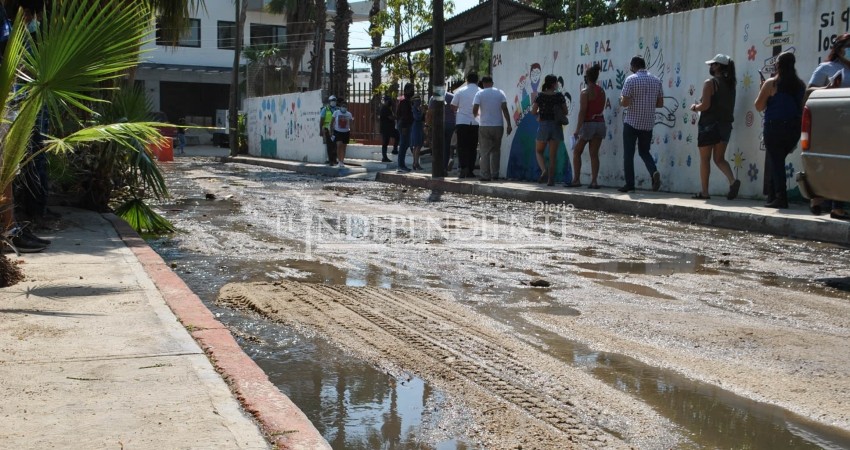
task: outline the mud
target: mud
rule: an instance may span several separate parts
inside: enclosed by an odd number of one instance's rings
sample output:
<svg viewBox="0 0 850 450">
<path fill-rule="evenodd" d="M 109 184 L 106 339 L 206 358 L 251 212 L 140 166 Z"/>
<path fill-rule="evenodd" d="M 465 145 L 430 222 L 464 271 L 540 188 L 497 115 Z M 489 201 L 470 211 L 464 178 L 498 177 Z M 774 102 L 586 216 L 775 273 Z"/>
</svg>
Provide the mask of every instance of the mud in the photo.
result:
<svg viewBox="0 0 850 450">
<path fill-rule="evenodd" d="M 319 336 L 400 378 L 414 374 L 446 391 L 452 405 L 468 404 L 475 440 L 503 449 L 524 441 L 524 449 L 543 438 L 541 448 L 632 446 L 638 448 L 850 448 L 850 368 L 846 343 L 850 333 L 850 250 L 836 246 L 589 211 L 541 212 L 533 204 L 446 194 L 434 203 L 430 192 L 360 181 L 323 179 L 236 165 L 185 164 L 169 176 L 182 198 L 162 208 L 183 232 L 163 245 L 163 253 L 221 268 L 198 277 L 198 288 L 214 295 L 223 278 L 234 282 L 223 291 L 228 303 L 255 311 L 314 336 Z M 318 306 L 291 292 L 307 292 L 324 302 Z M 531 288 L 528 283 L 541 277 L 552 284 L 549 288 Z M 204 201 L 204 192 L 214 193 L 218 201 Z M 499 381 L 519 391 L 501 391 Z M 515 392 L 529 401 L 512 400 Z M 279 295 L 294 301 L 280 303 Z"/>
<path fill-rule="evenodd" d="M 584 372 L 570 367 L 513 338 L 492 321 L 452 301 L 426 291 L 338 286 L 285 281 L 270 283 L 237 283 L 225 285 L 218 301 L 228 306 L 251 310 L 290 326 L 303 327 L 328 337 L 339 345 L 398 377 L 413 373 L 463 401 L 471 409 L 472 429 L 466 433 L 486 448 L 560 449 L 571 448 L 628 448 L 625 442 L 647 448 L 675 447 L 666 422 L 650 409 L 626 395 L 608 387 Z"/>
</svg>

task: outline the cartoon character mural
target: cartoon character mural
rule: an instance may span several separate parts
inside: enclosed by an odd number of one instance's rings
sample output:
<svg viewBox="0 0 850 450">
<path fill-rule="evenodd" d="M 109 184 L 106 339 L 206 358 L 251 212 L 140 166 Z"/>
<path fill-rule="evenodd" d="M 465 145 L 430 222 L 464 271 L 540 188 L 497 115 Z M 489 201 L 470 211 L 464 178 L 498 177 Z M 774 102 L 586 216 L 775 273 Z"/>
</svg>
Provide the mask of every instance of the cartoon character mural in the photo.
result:
<svg viewBox="0 0 850 450">
<path fill-rule="evenodd" d="M 536 100 L 541 79 L 542 67 L 540 63 L 535 62 L 530 65 L 529 73 L 520 75 L 517 84 L 517 92 L 514 97 L 513 116 L 517 129 L 511 141 L 506 178 L 528 181 L 536 180 L 541 176 L 541 171 L 537 163 L 535 149 L 538 125 L 537 117 L 530 113 L 532 104 Z M 556 180 L 567 182 L 573 178 L 566 145 L 563 141 L 558 148 L 557 155 L 558 168 L 555 175 Z M 567 99 L 567 109 L 571 111 L 572 96 L 563 90 L 564 78 L 559 76 L 559 88 Z M 548 150 L 544 159 L 548 162 Z M 553 63 L 557 56 L 556 51 Z"/>
</svg>

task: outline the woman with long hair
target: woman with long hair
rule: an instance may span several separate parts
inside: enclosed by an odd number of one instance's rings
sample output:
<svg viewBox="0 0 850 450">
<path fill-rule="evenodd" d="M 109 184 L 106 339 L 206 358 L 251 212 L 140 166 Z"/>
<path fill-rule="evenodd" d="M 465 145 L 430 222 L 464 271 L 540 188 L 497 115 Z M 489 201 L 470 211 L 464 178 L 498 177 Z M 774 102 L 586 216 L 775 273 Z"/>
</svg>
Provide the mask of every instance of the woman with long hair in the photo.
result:
<svg viewBox="0 0 850 450">
<path fill-rule="evenodd" d="M 606 127 L 603 113 L 606 102 L 606 93 L 597 83 L 601 68 L 600 64 L 595 64 L 585 72 L 585 86 L 580 95 L 580 109 L 574 135 L 577 139 L 573 154 L 573 178 L 568 187 L 581 187 L 581 180 L 580 182 L 582 162 L 581 158 L 585 145 L 589 142 L 591 170 L 591 180 L 588 187 L 592 189 L 599 189 L 597 180 L 599 168 L 599 150 L 606 133 Z"/>
<path fill-rule="evenodd" d="M 562 126 L 555 121 L 555 108 L 562 108 L 564 113 L 567 114 L 566 100 L 563 94 L 557 91 L 557 76 L 549 74 L 545 77 L 541 92 L 537 96 L 533 103 L 531 113 L 537 117 L 538 129 L 535 144 L 536 159 L 541 172 L 538 182 L 542 183 L 546 179 L 548 186 L 553 186 L 557 163 L 557 151 L 560 144 L 564 139 Z M 548 170 L 544 156 L 544 150 L 548 146 L 549 152 Z"/>
<path fill-rule="evenodd" d="M 795 66 L 796 59 L 793 53 L 783 52 L 778 56 L 776 64 L 776 75 L 763 82 L 754 106 L 759 112 L 764 111 L 763 126 L 764 143 L 766 148 L 765 165 L 764 193 L 767 197 L 766 207 L 784 209 L 788 207 L 785 176 L 785 157 L 794 150 L 800 137 L 804 94 L 806 86 L 797 74 Z"/>
<path fill-rule="evenodd" d="M 693 104 L 690 109 L 695 112 L 701 112 L 698 124 L 698 145 L 700 156 L 700 169 L 701 191 L 692 197 L 696 199 L 710 199 L 708 190 L 711 160 L 717 166 L 726 177 L 729 184 L 727 199 L 731 200 L 737 197 L 741 182 L 734 177 L 730 164 L 725 158 L 725 152 L 730 139 L 734 117 L 734 110 L 736 94 L 736 81 L 734 61 L 727 55 L 717 54 L 714 58 L 706 62 L 709 66 L 709 73 L 712 77 L 704 81 L 701 100 Z"/>
</svg>

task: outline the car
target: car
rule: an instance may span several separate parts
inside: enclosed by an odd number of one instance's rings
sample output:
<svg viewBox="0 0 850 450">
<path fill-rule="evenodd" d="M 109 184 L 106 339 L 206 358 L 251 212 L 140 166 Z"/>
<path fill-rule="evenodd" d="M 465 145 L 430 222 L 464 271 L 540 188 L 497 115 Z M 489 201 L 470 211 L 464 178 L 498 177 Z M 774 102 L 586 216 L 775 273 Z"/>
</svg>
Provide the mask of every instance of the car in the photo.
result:
<svg viewBox="0 0 850 450">
<path fill-rule="evenodd" d="M 803 114 L 800 146 L 801 150 L 802 171 L 797 174 L 797 181 L 804 198 L 822 198 L 843 201 L 850 201 L 850 133 L 850 88 L 835 88 L 814 90 L 806 101 Z"/>
</svg>

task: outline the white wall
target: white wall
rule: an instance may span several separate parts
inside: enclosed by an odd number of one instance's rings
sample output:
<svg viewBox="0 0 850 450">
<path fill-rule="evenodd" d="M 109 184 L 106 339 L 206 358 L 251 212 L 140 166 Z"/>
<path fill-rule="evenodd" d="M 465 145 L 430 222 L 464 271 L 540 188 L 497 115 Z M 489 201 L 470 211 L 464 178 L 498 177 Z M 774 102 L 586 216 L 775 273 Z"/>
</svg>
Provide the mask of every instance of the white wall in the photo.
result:
<svg viewBox="0 0 850 450">
<path fill-rule="evenodd" d="M 806 83 L 817 64 L 827 55 L 829 36 L 850 31 L 850 0 L 759 0 L 612 25 L 526 39 L 495 43 L 493 75 L 497 86 L 506 92 L 512 118 L 523 118 L 516 132 L 503 140 L 501 173 L 527 175 L 534 171 L 533 144 L 536 128 L 531 115 L 523 116 L 523 98 L 535 90 L 520 83 L 534 63 L 542 65 L 542 76 L 551 73 L 565 77 L 564 90 L 571 95 L 570 124 L 565 130 L 568 137 L 575 129 L 583 70 L 596 61 L 604 66 L 599 82 L 605 89 L 611 105 L 604 111 L 609 132 L 601 148 L 600 183 L 611 186 L 623 185 L 622 134 L 623 110 L 617 104 L 623 80 L 629 73 L 630 58 L 637 54 L 644 56 L 651 72 L 663 80 L 665 107 L 657 110 L 652 152 L 662 175 L 662 190 L 697 193 L 700 189 L 698 151 L 696 141 L 698 115 L 688 109 L 700 97 L 702 84 L 709 76 L 706 62 L 719 52 L 730 55 L 736 64 L 738 81 L 734 129 L 726 155 L 736 176 L 742 181 L 741 195 L 761 196 L 764 171 L 764 152 L 760 142 L 762 115 L 752 107 L 760 86 L 758 70 L 764 68 L 776 51 L 787 50 L 796 53 L 798 74 Z M 710 192 L 714 195 L 726 194 L 726 178 L 712 165 Z M 797 188 L 792 176 L 801 166 L 798 150 L 787 159 L 789 189 Z M 772 26 L 778 13 L 782 14 L 782 45 L 775 46 L 765 41 L 774 37 Z M 640 158 L 635 158 L 635 171 L 639 185 L 647 186 L 649 176 Z M 582 182 L 588 184 L 590 167 L 586 150 L 582 170 Z M 568 165 L 560 175 L 564 180 L 571 175 Z M 562 145 L 560 161 L 567 155 Z"/>
<path fill-rule="evenodd" d="M 300 93 L 246 99 L 244 103 L 247 116 L 247 129 L 250 155 L 315 163 L 323 163 L 326 159 L 326 151 L 320 133 L 319 113 L 322 106 L 321 90 Z"/>
</svg>

